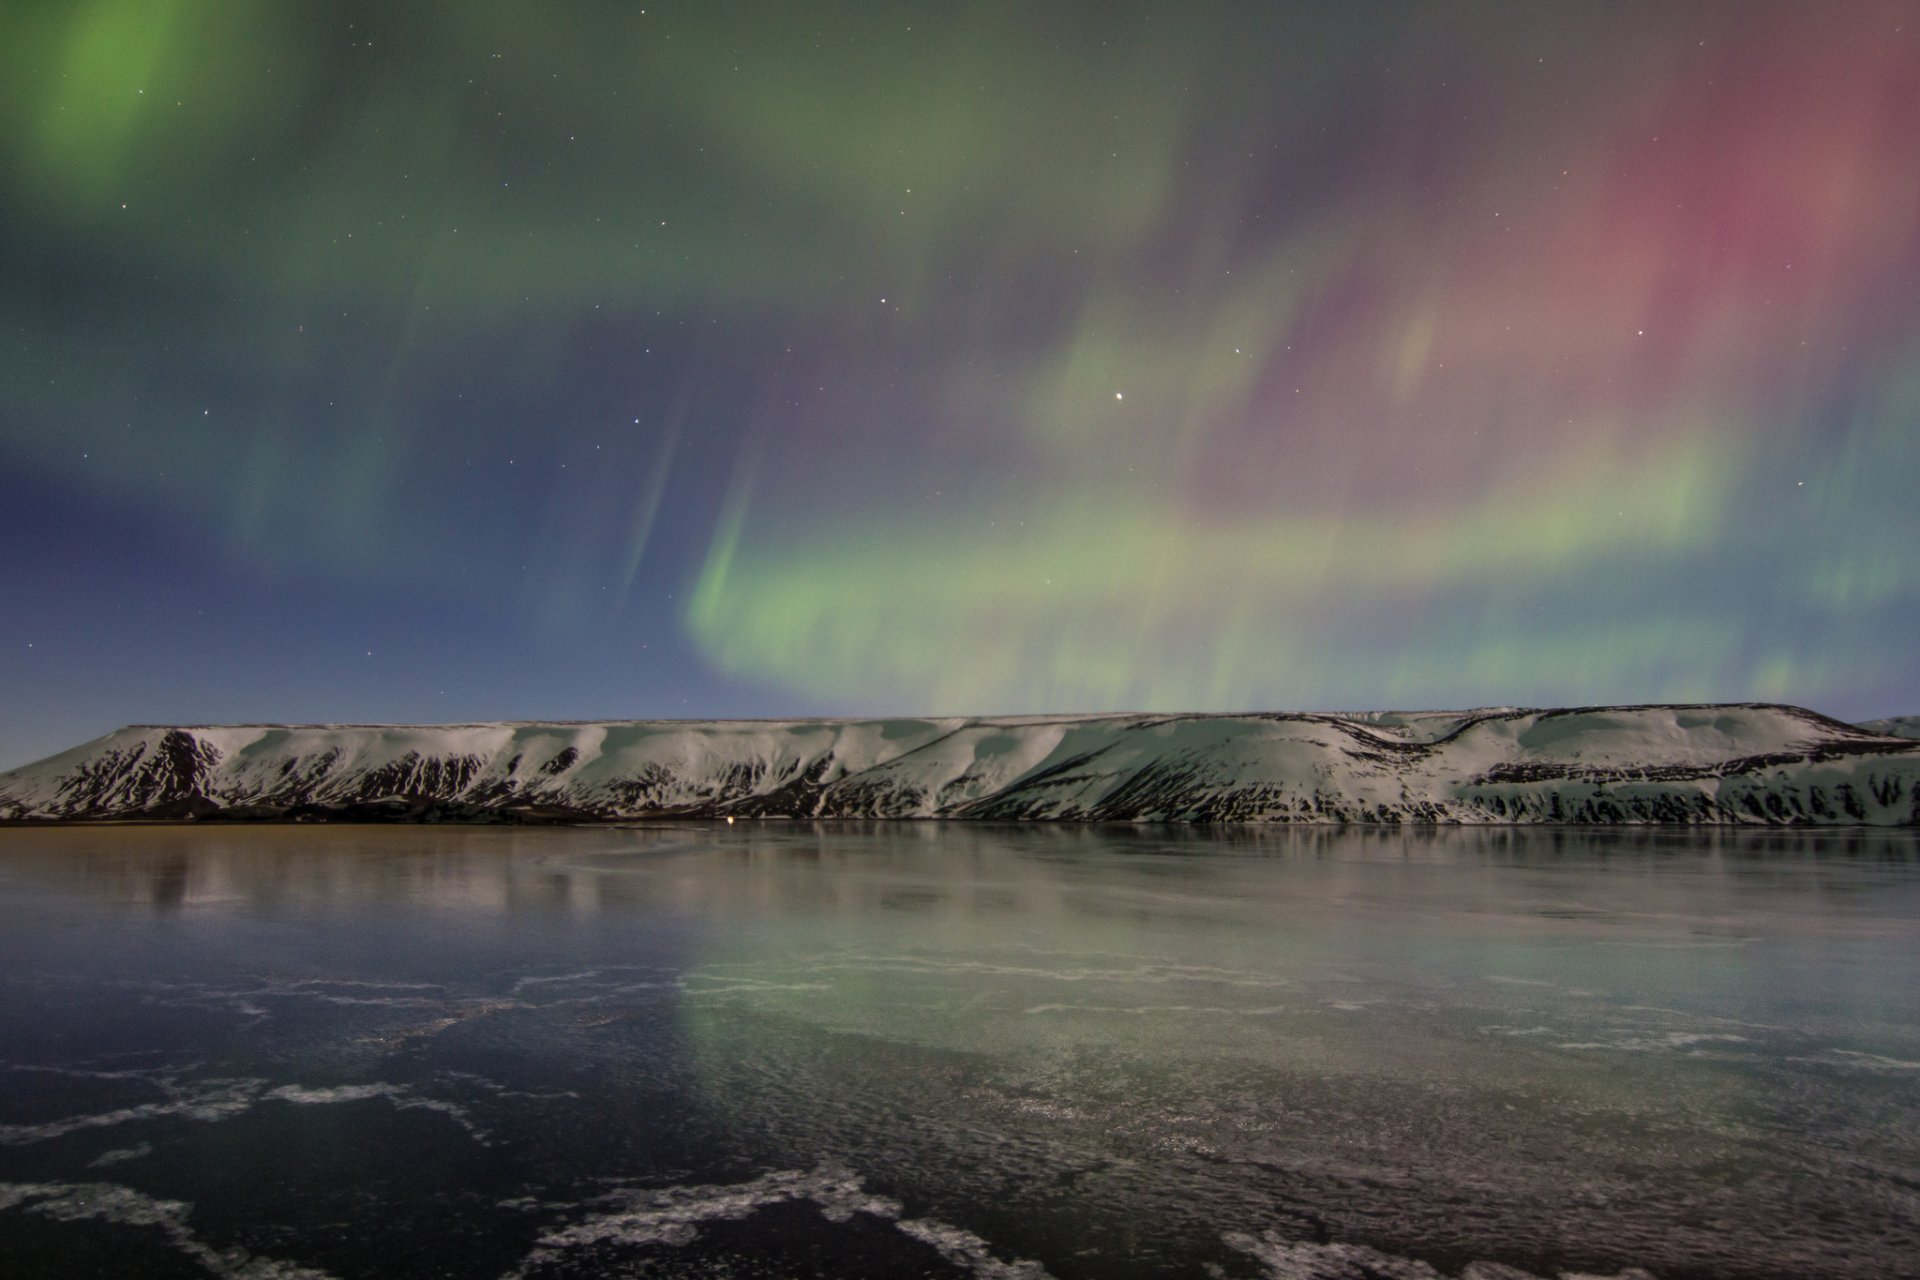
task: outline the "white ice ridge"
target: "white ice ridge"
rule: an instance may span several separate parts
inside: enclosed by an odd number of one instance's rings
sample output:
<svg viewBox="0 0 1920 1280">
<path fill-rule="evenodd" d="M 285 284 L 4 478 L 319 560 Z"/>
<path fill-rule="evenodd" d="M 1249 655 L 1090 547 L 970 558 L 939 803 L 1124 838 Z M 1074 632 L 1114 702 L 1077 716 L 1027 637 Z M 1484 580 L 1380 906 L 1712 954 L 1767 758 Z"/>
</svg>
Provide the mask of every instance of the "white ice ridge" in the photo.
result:
<svg viewBox="0 0 1920 1280">
<path fill-rule="evenodd" d="M 562 722 L 437 725 L 133 726 L 0 777 L 0 820 L 347 817 L 431 820 L 615 820 L 654 817 L 918 818 L 1172 822 L 1662 823 L 1920 825 L 1920 744 L 1895 721 L 1853 727 L 1804 709 L 1774 704 L 1695 704 L 1536 710 L 947 718 L 868 720 Z"/>
<path fill-rule="evenodd" d="M 603 1245 L 679 1247 L 695 1241 L 704 1223 L 740 1220 L 769 1207 L 793 1201 L 811 1202 L 828 1222 L 840 1224 L 860 1212 L 893 1225 L 898 1231 L 935 1249 L 946 1261 L 984 1280 L 1052 1280 L 1039 1262 L 998 1258 L 985 1240 L 959 1227 L 932 1219 L 903 1219 L 899 1202 L 867 1192 L 856 1174 L 831 1164 L 809 1171 L 785 1170 L 739 1184 L 616 1190 L 589 1203 L 602 1207 L 579 1221 L 541 1235 L 534 1250 L 502 1280 L 518 1280 L 577 1251 Z"/>
<path fill-rule="evenodd" d="M 458 1104 L 421 1095 L 410 1086 L 380 1082 L 329 1087 L 309 1087 L 291 1084 L 268 1088 L 268 1082 L 257 1078 L 217 1079 L 181 1083 L 158 1073 L 143 1076 L 166 1094 L 165 1099 L 99 1112 L 81 1114 L 35 1124 L 0 1124 L 0 1146 L 22 1146 L 60 1138 L 75 1132 L 171 1118 L 212 1124 L 234 1118 L 267 1101 L 311 1106 L 381 1099 L 397 1110 L 427 1110 L 444 1116 L 481 1144 L 490 1138 Z M 118 1159 L 136 1158 L 138 1151 L 117 1154 Z M 95 1163 L 110 1163 L 106 1156 Z"/>
<path fill-rule="evenodd" d="M 1448 1280 L 1448 1276 L 1424 1262 L 1349 1243 L 1288 1242 L 1270 1231 L 1257 1236 L 1244 1233 L 1228 1233 L 1221 1238 L 1231 1247 L 1254 1258 L 1266 1267 L 1268 1280 Z M 1457 1280 L 1546 1280 L 1550 1279 L 1499 1262 L 1473 1261 L 1457 1274 Z M 1604 1276 L 1581 1272 L 1558 1272 L 1556 1280 L 1656 1280 L 1650 1273 L 1636 1266 Z"/>
<path fill-rule="evenodd" d="M 297 1264 L 253 1255 L 240 1248 L 216 1249 L 203 1242 L 186 1223 L 193 1205 L 182 1201 L 157 1199 L 115 1183 L 96 1182 L 88 1183 L 0 1183 L 0 1211 L 17 1210 L 64 1222 L 96 1221 L 134 1227 L 157 1228 L 175 1250 L 197 1263 L 209 1274 L 229 1280 L 334 1280 L 330 1273 Z"/>
</svg>

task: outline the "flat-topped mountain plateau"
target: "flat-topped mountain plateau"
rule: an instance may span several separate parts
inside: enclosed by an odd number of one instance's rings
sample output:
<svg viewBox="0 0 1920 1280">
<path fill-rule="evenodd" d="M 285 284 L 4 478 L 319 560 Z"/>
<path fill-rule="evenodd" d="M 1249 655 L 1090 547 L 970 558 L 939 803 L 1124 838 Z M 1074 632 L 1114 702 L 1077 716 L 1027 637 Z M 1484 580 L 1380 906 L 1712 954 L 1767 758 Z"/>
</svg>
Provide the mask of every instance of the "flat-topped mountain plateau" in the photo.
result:
<svg viewBox="0 0 1920 1280">
<path fill-rule="evenodd" d="M 1850 725 L 1798 707 L 1770 704 L 1706 704 L 1423 712 L 1100 715 L 868 719 L 345 725 L 132 726 L 0 776 L 0 821 L 204 820 L 607 821 L 663 817 L 878 818 L 1166 822 L 1920 825 L 1920 743 L 1913 718 Z"/>
</svg>

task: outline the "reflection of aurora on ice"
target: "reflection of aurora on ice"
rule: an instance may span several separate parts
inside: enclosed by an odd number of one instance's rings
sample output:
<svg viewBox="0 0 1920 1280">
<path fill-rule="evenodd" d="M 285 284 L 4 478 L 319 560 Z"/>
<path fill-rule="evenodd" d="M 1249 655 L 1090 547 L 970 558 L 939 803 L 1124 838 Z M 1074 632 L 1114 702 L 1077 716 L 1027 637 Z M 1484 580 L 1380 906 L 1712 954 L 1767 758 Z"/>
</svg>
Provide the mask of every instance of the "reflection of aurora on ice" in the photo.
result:
<svg viewBox="0 0 1920 1280">
<path fill-rule="evenodd" d="M 1729 910 L 1738 876 L 1661 865 L 1685 846 L 1557 835 L 1492 847 L 1479 836 L 1355 839 L 1342 856 L 1339 838 L 1242 846 L 1289 859 L 1196 857 L 1203 843 L 1092 835 L 1082 844 L 1027 830 L 1014 837 L 929 837 L 945 854 L 869 861 L 773 840 L 741 859 L 733 901 L 758 903 L 754 927 L 712 934 L 699 966 L 704 988 L 680 1003 L 706 1104 L 774 1136 L 789 1153 L 825 1152 L 892 1185 L 920 1180 L 967 1204 L 1029 1202 L 1118 1236 L 1149 1221 L 1175 1239 L 1216 1224 L 1281 1219 L 1294 1246 L 1242 1232 L 1234 1239 L 1286 1276 L 1361 1276 L 1366 1250 L 1313 1252 L 1327 1223 L 1457 1257 L 1553 1258 L 1610 1239 L 1617 1259 L 1738 1268 L 1722 1235 L 1737 1218 L 1753 1265 L 1792 1255 L 1818 1275 L 1838 1264 L 1782 1241 L 1778 1225 L 1811 1213 L 1809 1196 L 1858 1225 L 1858 1192 L 1805 1185 L 1796 1169 L 1840 1165 L 1800 1149 L 1793 1094 L 1838 1077 L 1885 1101 L 1911 1084 L 1910 1061 L 1863 1058 L 1766 1008 L 1753 958 L 1807 903 Z M 1896 1171 L 1920 1135 L 1909 1119 L 1888 1145 L 1857 1115 L 1875 1168 Z M 1604 875 L 1563 879 L 1553 863 L 1593 859 L 1657 876 L 1657 893 Z M 1516 885 L 1477 859 L 1497 847 L 1535 872 Z M 1744 1204 L 1727 1204 L 1712 1169 L 1742 1167 Z M 1872 1020 L 1880 996 L 1861 991 L 1853 1008 Z M 1767 1187 L 1789 1197 L 1763 1210 Z"/>
</svg>

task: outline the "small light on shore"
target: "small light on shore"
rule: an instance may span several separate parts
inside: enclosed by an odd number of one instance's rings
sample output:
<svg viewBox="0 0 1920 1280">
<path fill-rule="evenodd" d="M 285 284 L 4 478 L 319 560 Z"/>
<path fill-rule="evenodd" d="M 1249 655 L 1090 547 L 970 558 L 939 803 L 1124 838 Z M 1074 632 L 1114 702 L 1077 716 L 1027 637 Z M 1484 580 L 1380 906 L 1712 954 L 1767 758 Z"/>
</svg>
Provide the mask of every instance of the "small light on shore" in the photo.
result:
<svg viewBox="0 0 1920 1280">
<path fill-rule="evenodd" d="M 733 825 L 735 820 L 733 816 L 730 815 L 726 817 L 726 823 L 729 825 Z"/>
</svg>

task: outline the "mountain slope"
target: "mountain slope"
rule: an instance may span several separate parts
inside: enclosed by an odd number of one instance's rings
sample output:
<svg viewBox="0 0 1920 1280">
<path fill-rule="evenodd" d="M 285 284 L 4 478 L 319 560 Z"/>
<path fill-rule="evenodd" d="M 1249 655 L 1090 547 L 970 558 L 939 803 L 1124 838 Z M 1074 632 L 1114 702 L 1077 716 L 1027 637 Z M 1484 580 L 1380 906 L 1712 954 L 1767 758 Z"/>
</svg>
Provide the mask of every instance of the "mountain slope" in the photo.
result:
<svg viewBox="0 0 1920 1280">
<path fill-rule="evenodd" d="M 1895 717 L 1858 723 L 1856 727 L 1884 735 L 1914 739 L 1920 739 L 1920 715 Z"/>
<path fill-rule="evenodd" d="M 1784 705 L 1737 704 L 1416 713 L 1077 716 L 867 720 L 508 723 L 432 726 L 133 726 L 0 777 L 0 820 L 148 818 L 487 820 L 597 820 L 672 815 L 1214 822 L 1723 823 L 1920 825 L 1920 744 Z"/>
</svg>

